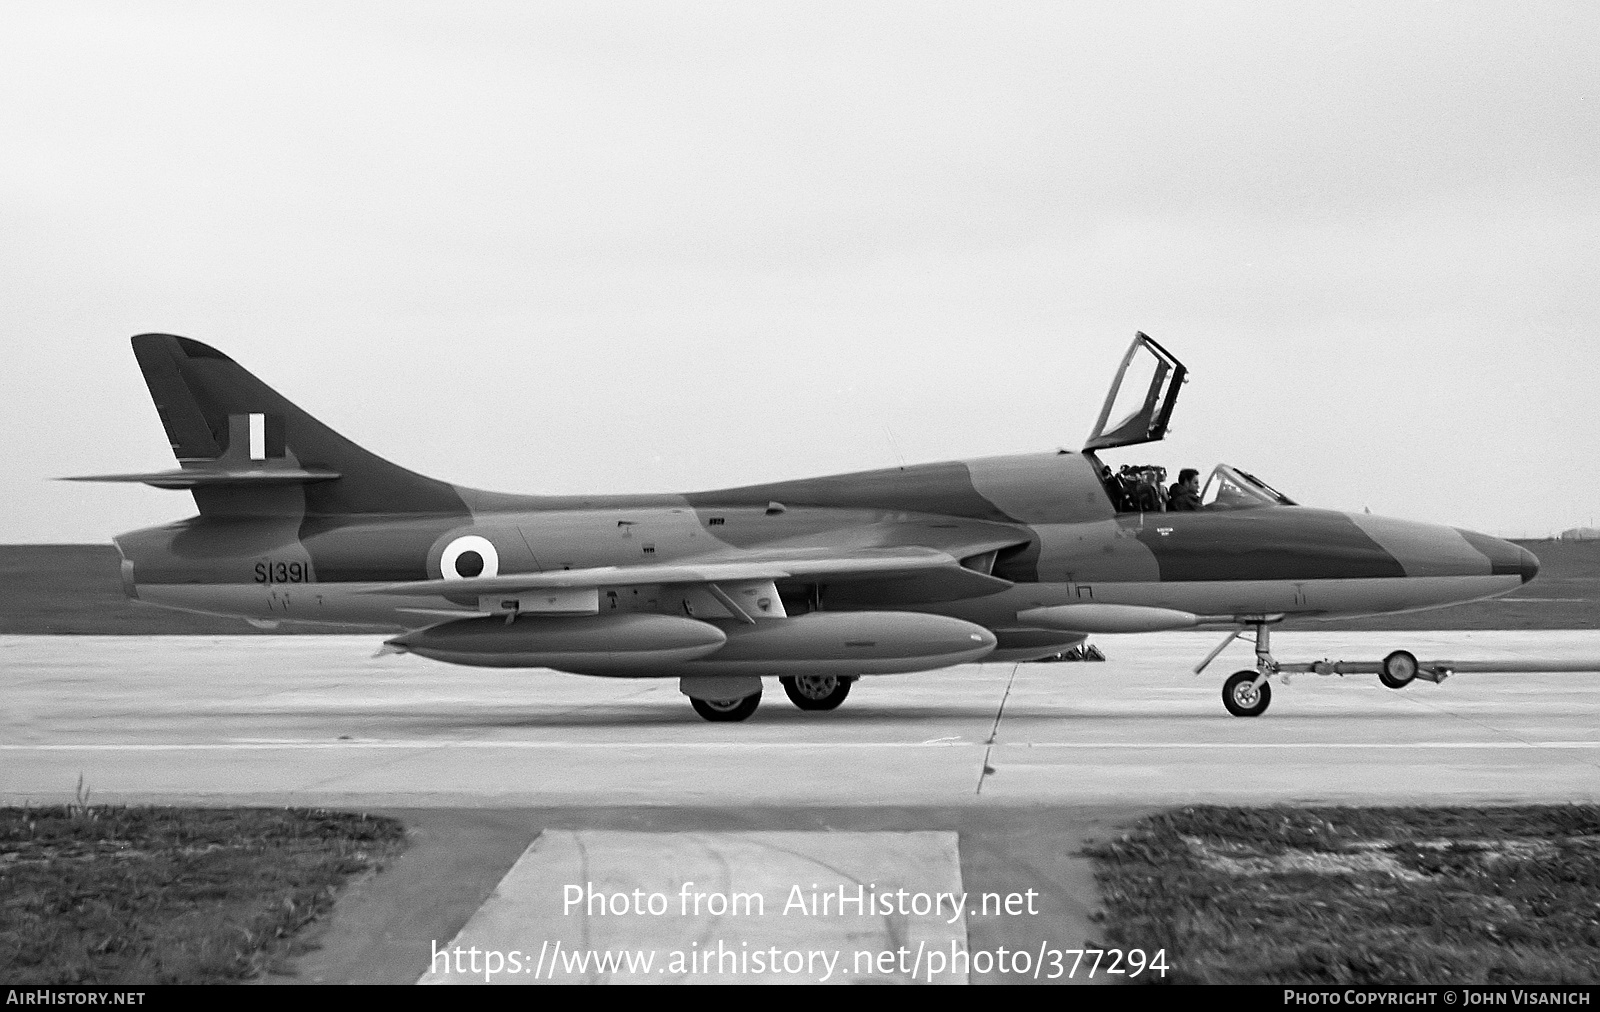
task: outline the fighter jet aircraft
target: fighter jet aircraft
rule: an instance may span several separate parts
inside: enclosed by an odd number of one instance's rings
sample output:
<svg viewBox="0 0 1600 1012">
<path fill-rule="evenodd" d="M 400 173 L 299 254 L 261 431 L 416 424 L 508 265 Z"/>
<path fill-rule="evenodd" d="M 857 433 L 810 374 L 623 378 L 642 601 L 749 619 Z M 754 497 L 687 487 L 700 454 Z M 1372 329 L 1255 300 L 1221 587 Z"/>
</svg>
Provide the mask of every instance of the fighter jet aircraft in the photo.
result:
<svg viewBox="0 0 1600 1012">
<path fill-rule="evenodd" d="M 545 496 L 485 492 L 428 478 L 384 461 L 324 426 L 218 350 L 185 337 L 144 333 L 131 343 L 179 465 L 175 470 L 70 479 L 142 483 L 192 492 L 199 516 L 117 537 L 125 591 L 143 603 L 252 620 L 382 624 L 401 631 L 386 648 L 463 665 L 549 669 L 604 677 L 674 677 L 698 714 L 711 721 L 742 721 L 757 710 L 764 676 L 777 676 L 793 704 L 804 710 L 831 710 L 842 703 L 859 677 L 1055 655 L 1095 633 L 1211 627 L 1253 632 L 1258 665 L 1227 678 L 1222 701 L 1237 716 L 1258 716 L 1270 702 L 1269 677 L 1317 666 L 1279 664 L 1269 651 L 1271 627 L 1284 619 L 1411 611 L 1500 595 L 1534 578 L 1538 560 L 1514 544 L 1457 528 L 1300 506 L 1244 470 L 1219 464 L 1194 511 L 1168 511 L 1153 468 L 1112 471 L 1096 454 L 1162 439 L 1187 370 L 1149 336 L 1136 335 L 1084 448 L 920 465 L 679 495 Z M 1372 669 L 1391 687 L 1438 674 L 1398 650 Z"/>
</svg>

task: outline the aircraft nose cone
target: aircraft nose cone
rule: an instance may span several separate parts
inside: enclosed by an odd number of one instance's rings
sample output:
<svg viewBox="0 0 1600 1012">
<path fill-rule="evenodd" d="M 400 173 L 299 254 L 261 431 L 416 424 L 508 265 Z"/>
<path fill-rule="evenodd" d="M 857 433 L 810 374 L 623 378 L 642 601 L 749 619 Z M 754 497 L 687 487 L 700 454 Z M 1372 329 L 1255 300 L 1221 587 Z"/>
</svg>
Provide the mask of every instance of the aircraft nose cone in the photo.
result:
<svg viewBox="0 0 1600 1012">
<path fill-rule="evenodd" d="M 1540 563 L 1536 556 L 1525 548 L 1519 548 L 1520 558 L 1520 570 L 1521 580 L 1525 584 L 1533 580 L 1540 570 Z"/>
<path fill-rule="evenodd" d="M 1533 579 L 1539 571 L 1539 562 L 1532 553 L 1508 541 L 1466 530 L 1458 529 L 1459 533 L 1480 553 L 1489 560 L 1492 575 L 1518 575 L 1524 584 Z"/>
</svg>

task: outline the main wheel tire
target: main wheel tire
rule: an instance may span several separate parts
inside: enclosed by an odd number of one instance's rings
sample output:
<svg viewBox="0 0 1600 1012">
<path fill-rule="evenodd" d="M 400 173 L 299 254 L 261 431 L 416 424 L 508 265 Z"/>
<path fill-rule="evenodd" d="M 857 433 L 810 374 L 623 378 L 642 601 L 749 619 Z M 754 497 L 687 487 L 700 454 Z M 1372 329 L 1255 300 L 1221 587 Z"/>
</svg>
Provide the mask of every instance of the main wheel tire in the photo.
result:
<svg viewBox="0 0 1600 1012">
<path fill-rule="evenodd" d="M 755 712 L 761 700 L 761 692 L 759 691 L 742 698 L 729 700 L 711 700 L 689 697 L 694 710 L 707 721 L 718 722 L 735 722 L 745 720 Z"/>
<path fill-rule="evenodd" d="M 852 683 L 850 679 L 829 675 L 812 676 L 782 676 L 779 680 L 790 700 L 800 709 L 810 711 L 832 710 L 838 707 L 848 696 Z"/>
<path fill-rule="evenodd" d="M 1418 663 L 1414 655 L 1407 651 L 1399 650 L 1391 653 L 1384 658 L 1379 676 L 1381 683 L 1393 690 L 1403 688 L 1415 679 L 1418 671 Z"/>
<path fill-rule="evenodd" d="M 1258 687 L 1254 685 L 1259 673 L 1253 670 L 1242 670 L 1229 677 L 1223 686 L 1222 695 L 1224 705 L 1231 714 L 1238 717 L 1257 717 L 1267 709 L 1271 698 L 1270 684 L 1264 682 Z"/>
</svg>

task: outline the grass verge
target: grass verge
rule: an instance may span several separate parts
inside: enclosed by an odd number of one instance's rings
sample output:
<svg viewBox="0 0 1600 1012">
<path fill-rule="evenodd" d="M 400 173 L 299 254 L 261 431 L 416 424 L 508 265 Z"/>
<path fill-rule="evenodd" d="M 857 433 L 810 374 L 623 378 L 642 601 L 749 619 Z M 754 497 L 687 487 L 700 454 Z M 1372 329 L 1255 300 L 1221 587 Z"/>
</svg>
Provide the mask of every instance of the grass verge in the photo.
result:
<svg viewBox="0 0 1600 1012">
<path fill-rule="evenodd" d="M 1107 909 L 1107 933 L 1113 944 L 1153 951 L 1166 948 L 1170 983 L 1387 983 L 1595 983 L 1600 980 L 1600 806 L 1541 806 L 1496 808 L 1263 808 L 1195 807 L 1148 817 L 1118 839 L 1090 847 Z"/>
<path fill-rule="evenodd" d="M 77 804 L 45 809 L 0 808 L 0 980 L 32 984 L 215 983 L 248 980 L 270 968 L 282 971 L 283 960 L 297 951 L 296 934 L 332 907 L 338 889 L 353 876 L 372 870 L 403 846 L 403 827 L 393 819 L 311 810 L 123 808 Z"/>
</svg>

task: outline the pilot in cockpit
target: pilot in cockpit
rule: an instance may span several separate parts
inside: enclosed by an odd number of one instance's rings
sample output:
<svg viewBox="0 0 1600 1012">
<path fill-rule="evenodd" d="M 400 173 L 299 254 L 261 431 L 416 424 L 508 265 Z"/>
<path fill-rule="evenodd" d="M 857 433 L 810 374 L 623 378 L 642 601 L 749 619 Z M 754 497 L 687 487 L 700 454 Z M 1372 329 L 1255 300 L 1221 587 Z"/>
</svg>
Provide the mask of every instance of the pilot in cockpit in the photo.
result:
<svg viewBox="0 0 1600 1012">
<path fill-rule="evenodd" d="M 1178 482 L 1172 485 L 1169 492 L 1167 508 L 1170 511 L 1197 511 L 1201 506 L 1198 470 L 1191 468 L 1180 469 Z"/>
</svg>

